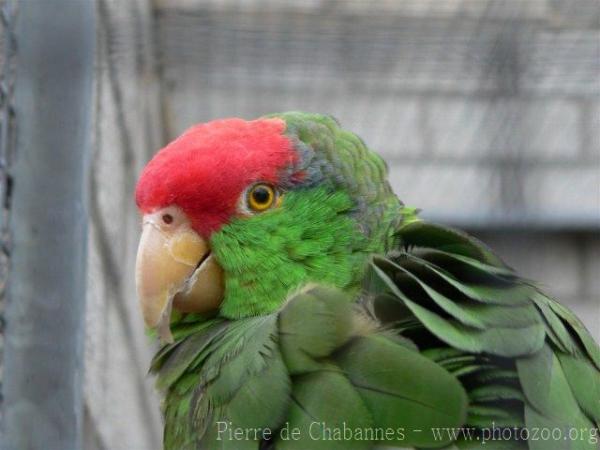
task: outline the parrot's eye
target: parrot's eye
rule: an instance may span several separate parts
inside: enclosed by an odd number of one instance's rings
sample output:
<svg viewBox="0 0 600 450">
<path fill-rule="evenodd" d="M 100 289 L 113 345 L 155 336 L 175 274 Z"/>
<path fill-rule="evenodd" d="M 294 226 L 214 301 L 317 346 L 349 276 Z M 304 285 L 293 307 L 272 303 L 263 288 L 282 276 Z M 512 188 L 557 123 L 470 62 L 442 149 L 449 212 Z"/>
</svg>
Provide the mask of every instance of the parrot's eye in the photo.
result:
<svg viewBox="0 0 600 450">
<path fill-rule="evenodd" d="M 277 197 L 277 193 L 273 187 L 267 184 L 260 183 L 251 187 L 247 192 L 246 197 L 246 201 L 248 209 L 255 212 L 261 212 L 266 210 L 273 206 Z"/>
<path fill-rule="evenodd" d="M 162 214 L 162 219 L 165 224 L 171 224 L 173 221 L 174 220 L 172 215 L 170 214 L 164 214 L 163 216 Z"/>
</svg>

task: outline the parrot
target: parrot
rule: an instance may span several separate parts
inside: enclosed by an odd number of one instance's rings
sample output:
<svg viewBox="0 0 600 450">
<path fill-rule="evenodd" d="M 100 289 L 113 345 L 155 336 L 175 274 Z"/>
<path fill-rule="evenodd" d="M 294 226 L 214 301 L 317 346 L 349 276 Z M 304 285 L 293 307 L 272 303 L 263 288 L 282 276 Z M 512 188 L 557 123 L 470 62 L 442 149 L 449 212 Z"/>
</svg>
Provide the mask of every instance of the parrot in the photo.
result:
<svg viewBox="0 0 600 450">
<path fill-rule="evenodd" d="M 164 421 L 163 444 L 165 450 L 224 449 L 284 450 L 402 448 L 576 450 L 597 449 L 600 420 L 600 347 L 575 314 L 542 291 L 536 282 L 520 276 L 486 245 L 465 232 L 421 219 L 418 209 L 405 205 L 390 188 L 385 160 L 330 115 L 290 111 L 253 119 L 225 118 L 195 125 L 157 152 L 141 172 L 134 194 L 142 225 L 135 270 L 137 297 L 146 328 L 161 344 L 149 367 L 159 393 Z"/>
</svg>

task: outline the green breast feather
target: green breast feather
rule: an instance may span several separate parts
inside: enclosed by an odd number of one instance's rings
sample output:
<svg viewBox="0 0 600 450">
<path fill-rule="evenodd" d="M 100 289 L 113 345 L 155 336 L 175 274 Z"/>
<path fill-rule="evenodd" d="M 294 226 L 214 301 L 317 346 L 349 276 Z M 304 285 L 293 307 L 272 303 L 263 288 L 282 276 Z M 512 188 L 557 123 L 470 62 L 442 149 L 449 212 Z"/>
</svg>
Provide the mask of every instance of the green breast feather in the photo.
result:
<svg viewBox="0 0 600 450">
<path fill-rule="evenodd" d="M 272 215 L 251 229 L 232 221 L 212 244 L 226 271 L 235 275 L 227 284 L 230 313 L 204 320 L 190 314 L 173 323 L 174 343 L 164 346 L 153 360 L 151 372 L 157 375 L 157 386 L 164 394 L 165 450 L 220 449 L 368 449 L 372 448 L 521 449 L 544 450 L 597 449 L 600 416 L 600 349 L 575 315 L 539 290 L 532 282 L 520 278 L 479 241 L 458 231 L 423 222 L 393 197 L 385 178 L 385 165 L 374 157 L 366 163 L 355 155 L 367 150 L 359 139 L 342 130 L 329 118 L 292 113 L 285 116 L 291 133 L 304 143 L 329 154 L 328 159 L 347 172 L 345 189 L 324 189 L 318 186 L 285 197 L 290 214 Z M 257 244 L 251 249 L 238 247 L 240 233 L 254 233 L 246 240 Z M 354 200 L 358 192 L 376 192 L 359 207 Z M 286 264 L 287 274 L 269 278 L 278 264 Z M 306 219 L 308 207 L 315 222 L 300 227 L 293 224 Z M 322 127 L 330 130 L 323 145 Z M 248 310 L 236 315 L 243 304 Z M 365 225 L 357 234 L 357 222 Z M 323 251 L 335 257 L 323 259 Z"/>
</svg>

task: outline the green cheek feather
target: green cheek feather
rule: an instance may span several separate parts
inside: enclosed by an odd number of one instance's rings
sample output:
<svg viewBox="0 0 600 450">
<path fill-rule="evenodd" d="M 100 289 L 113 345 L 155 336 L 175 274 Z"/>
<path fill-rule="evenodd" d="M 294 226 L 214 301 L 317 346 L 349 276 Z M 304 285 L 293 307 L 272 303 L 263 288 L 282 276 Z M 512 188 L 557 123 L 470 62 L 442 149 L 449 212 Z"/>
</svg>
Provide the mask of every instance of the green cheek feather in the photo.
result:
<svg viewBox="0 0 600 450">
<path fill-rule="evenodd" d="M 271 313 L 281 307 L 290 293 L 311 282 L 329 285 L 351 291 L 358 289 L 369 253 L 381 253 L 384 249 L 380 239 L 368 239 L 361 231 L 352 214 L 354 203 L 344 191 L 330 192 L 322 187 L 287 192 L 279 208 L 254 216 L 235 219 L 212 236 L 211 245 L 214 253 L 225 272 L 226 283 L 224 300 L 221 307 L 221 315 L 228 318 L 238 318 Z"/>
</svg>

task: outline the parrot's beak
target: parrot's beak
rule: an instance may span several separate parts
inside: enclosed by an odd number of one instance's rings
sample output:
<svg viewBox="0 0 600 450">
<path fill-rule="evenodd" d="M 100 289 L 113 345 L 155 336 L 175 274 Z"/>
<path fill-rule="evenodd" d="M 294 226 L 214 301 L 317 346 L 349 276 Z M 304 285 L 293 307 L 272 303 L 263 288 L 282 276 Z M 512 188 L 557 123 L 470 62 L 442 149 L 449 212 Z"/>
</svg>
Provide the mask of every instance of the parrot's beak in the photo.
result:
<svg viewBox="0 0 600 450">
<path fill-rule="evenodd" d="M 217 309 L 222 301 L 224 288 L 222 269 L 212 255 L 208 243 L 194 231 L 181 211 L 175 208 L 170 208 L 150 214 L 143 217 L 143 230 L 138 249 L 136 264 L 136 286 L 141 308 L 146 326 L 156 328 L 162 341 L 173 342 L 170 328 L 170 319 L 172 306 L 183 312 L 205 312 Z"/>
</svg>

